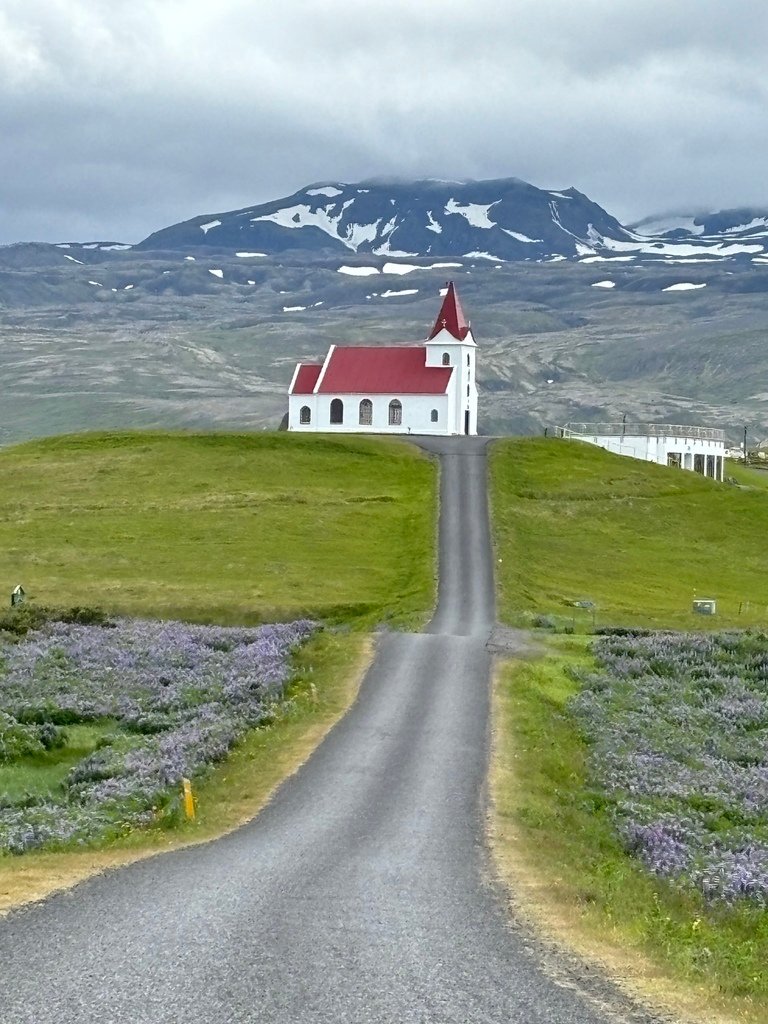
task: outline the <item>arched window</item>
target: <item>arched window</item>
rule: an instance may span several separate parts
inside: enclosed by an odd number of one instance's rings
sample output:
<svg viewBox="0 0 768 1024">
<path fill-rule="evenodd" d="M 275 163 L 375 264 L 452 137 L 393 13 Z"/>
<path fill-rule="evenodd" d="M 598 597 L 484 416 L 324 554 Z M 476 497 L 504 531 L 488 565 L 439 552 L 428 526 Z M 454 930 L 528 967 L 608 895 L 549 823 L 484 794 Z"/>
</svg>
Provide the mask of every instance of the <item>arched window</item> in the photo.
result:
<svg viewBox="0 0 768 1024">
<path fill-rule="evenodd" d="M 450 355 L 447 351 L 442 354 L 442 365 L 447 366 L 451 365 Z"/>
<path fill-rule="evenodd" d="M 311 423 L 311 409 L 307 406 L 303 406 L 300 410 L 300 415 L 299 420 L 300 424 L 307 425 Z"/>
<path fill-rule="evenodd" d="M 389 425 L 402 425 L 402 406 L 399 400 L 395 399 L 389 403 Z"/>
<path fill-rule="evenodd" d="M 373 408 L 371 399 L 364 399 L 360 402 L 359 409 L 359 425 L 372 425 L 372 414 Z"/>
<path fill-rule="evenodd" d="M 469 352 L 466 357 L 467 361 L 467 365 L 468 367 L 471 365 Z"/>
<path fill-rule="evenodd" d="M 331 401 L 330 408 L 330 422 L 332 425 L 336 424 L 338 425 L 343 424 L 343 403 L 340 399 L 336 398 Z"/>
<path fill-rule="evenodd" d="M 431 422 L 434 423 L 438 422 L 438 410 L 436 409 L 432 409 L 431 412 Z"/>
</svg>

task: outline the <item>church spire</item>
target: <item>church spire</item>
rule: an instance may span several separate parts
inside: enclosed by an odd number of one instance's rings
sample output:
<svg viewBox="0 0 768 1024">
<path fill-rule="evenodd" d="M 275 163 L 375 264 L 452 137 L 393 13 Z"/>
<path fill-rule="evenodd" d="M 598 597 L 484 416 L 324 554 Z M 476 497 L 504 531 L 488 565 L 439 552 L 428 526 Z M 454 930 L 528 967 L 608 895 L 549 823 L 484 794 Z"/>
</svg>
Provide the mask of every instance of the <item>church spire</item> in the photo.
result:
<svg viewBox="0 0 768 1024">
<path fill-rule="evenodd" d="M 464 316 L 453 282 L 447 282 L 447 290 L 440 311 L 428 339 L 431 340 L 437 336 L 441 330 L 446 329 L 455 338 L 461 342 L 465 339 L 469 331 L 469 325 Z"/>
</svg>

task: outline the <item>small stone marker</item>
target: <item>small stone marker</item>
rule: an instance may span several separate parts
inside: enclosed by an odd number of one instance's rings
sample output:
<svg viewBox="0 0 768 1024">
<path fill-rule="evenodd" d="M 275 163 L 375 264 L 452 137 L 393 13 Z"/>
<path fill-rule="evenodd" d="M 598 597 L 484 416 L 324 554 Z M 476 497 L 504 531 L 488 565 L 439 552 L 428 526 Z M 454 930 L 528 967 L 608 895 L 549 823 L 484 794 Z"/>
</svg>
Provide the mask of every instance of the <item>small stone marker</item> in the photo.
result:
<svg viewBox="0 0 768 1024">
<path fill-rule="evenodd" d="M 19 584 L 14 589 L 11 594 L 11 607 L 15 607 L 23 604 L 26 598 L 26 594 L 23 587 Z"/>
</svg>

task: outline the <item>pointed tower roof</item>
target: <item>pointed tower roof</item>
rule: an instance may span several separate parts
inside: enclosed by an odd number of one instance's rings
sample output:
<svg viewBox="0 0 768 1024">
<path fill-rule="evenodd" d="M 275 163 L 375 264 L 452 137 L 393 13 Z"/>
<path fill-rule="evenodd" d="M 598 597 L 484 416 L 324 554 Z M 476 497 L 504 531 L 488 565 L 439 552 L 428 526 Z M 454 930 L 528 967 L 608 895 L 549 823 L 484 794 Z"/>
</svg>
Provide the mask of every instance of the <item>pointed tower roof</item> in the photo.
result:
<svg viewBox="0 0 768 1024">
<path fill-rule="evenodd" d="M 434 326 L 427 340 L 433 340 L 444 328 L 459 341 L 463 341 L 469 332 L 469 325 L 464 316 L 453 282 L 448 282 L 445 296 Z"/>
</svg>

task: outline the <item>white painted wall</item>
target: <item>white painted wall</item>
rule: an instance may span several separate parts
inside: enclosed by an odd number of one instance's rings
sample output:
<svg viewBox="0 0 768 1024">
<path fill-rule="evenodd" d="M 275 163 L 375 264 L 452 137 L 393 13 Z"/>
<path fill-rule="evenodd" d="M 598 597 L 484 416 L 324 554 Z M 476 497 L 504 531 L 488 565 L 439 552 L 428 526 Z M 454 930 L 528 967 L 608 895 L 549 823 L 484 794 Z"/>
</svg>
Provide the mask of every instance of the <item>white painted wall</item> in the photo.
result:
<svg viewBox="0 0 768 1024">
<path fill-rule="evenodd" d="M 724 473 L 725 446 L 723 441 L 697 438 L 688 436 L 665 434 L 658 436 L 628 434 L 623 436 L 616 434 L 605 435 L 597 434 L 592 435 L 566 431 L 564 435 L 595 445 L 612 452 L 667 466 L 669 453 L 679 453 L 681 457 L 681 469 L 694 470 L 696 455 L 704 456 L 705 475 L 712 475 L 722 481 Z M 715 474 L 708 473 L 706 455 L 715 457 Z"/>
<path fill-rule="evenodd" d="M 438 435 L 456 432 L 450 429 L 450 396 L 446 394 L 440 395 L 323 395 L 289 395 L 289 430 L 303 432 L 326 432 L 355 433 L 430 434 Z M 342 424 L 330 424 L 330 402 L 338 396 L 343 402 L 344 420 Z M 372 424 L 368 425 L 359 424 L 359 403 L 366 398 L 372 402 L 373 408 Z M 402 404 L 402 425 L 389 425 L 389 403 L 396 399 Z M 303 406 L 310 408 L 311 422 L 305 425 L 300 423 L 300 411 Z M 438 413 L 437 423 L 432 421 L 431 414 L 434 409 Z"/>
</svg>

